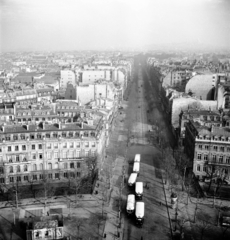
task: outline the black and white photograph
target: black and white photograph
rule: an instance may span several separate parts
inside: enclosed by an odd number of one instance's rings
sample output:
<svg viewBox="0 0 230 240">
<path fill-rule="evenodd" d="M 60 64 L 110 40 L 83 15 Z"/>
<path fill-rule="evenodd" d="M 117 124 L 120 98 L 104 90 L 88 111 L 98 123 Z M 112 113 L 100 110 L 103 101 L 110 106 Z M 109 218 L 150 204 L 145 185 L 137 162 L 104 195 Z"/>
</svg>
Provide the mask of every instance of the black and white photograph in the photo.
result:
<svg viewBox="0 0 230 240">
<path fill-rule="evenodd" d="M 0 0 L 0 240 L 226 240 L 230 240 L 230 0 Z"/>
</svg>

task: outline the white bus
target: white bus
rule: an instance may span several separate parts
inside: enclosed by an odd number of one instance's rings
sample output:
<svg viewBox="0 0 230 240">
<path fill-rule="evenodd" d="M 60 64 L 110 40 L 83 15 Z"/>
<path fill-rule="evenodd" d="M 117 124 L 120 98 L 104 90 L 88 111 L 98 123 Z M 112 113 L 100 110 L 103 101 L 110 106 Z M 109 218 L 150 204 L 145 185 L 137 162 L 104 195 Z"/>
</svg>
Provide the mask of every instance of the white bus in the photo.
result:
<svg viewBox="0 0 230 240">
<path fill-rule="evenodd" d="M 136 221 L 136 225 L 140 226 L 141 227 L 142 227 L 144 220 L 144 210 L 145 206 L 144 202 L 136 202 L 135 213 Z"/>
<path fill-rule="evenodd" d="M 141 155 L 140 154 L 136 154 L 134 158 L 134 162 L 140 162 L 141 158 Z"/>
<path fill-rule="evenodd" d="M 143 182 L 136 182 L 135 187 L 135 194 L 137 199 L 142 200 L 143 192 Z"/>
<path fill-rule="evenodd" d="M 140 162 L 134 162 L 133 167 L 133 172 L 139 174 L 140 168 Z"/>
<path fill-rule="evenodd" d="M 128 180 L 128 184 L 131 188 L 135 183 L 137 178 L 137 173 L 131 173 L 131 174 Z"/>
<path fill-rule="evenodd" d="M 135 207 L 135 195 L 133 194 L 129 194 L 127 198 L 127 203 L 126 210 L 128 215 L 130 215 L 134 213 Z"/>
</svg>

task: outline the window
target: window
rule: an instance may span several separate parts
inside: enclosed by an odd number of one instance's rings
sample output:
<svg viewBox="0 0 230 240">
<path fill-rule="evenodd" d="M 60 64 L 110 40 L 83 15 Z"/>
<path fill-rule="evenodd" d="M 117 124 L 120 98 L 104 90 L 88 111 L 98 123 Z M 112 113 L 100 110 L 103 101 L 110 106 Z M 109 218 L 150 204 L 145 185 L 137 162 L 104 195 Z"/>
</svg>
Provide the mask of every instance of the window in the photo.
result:
<svg viewBox="0 0 230 240">
<path fill-rule="evenodd" d="M 32 146 L 32 150 L 35 150 L 35 144 L 32 144 L 31 148 Z"/>
<path fill-rule="evenodd" d="M 226 164 L 230 164 L 230 156 L 227 156 L 226 159 Z"/>
<path fill-rule="evenodd" d="M 208 155 L 206 153 L 204 156 L 204 160 L 208 160 Z"/>
<path fill-rule="evenodd" d="M 198 160 L 201 160 L 201 154 L 198 154 L 197 156 Z"/>
<path fill-rule="evenodd" d="M 11 152 L 11 146 L 8 146 L 8 152 Z"/>
<path fill-rule="evenodd" d="M 58 137 L 57 133 L 53 133 L 53 138 L 57 138 Z"/>
<path fill-rule="evenodd" d="M 22 145 L 22 150 L 26 150 L 26 145 Z"/>
<path fill-rule="evenodd" d="M 30 136 L 31 139 L 34 139 L 35 137 L 32 133 Z"/>
<path fill-rule="evenodd" d="M 40 139 L 42 138 L 41 134 L 37 134 L 37 138 Z"/>
<path fill-rule="evenodd" d="M 38 145 L 39 149 L 42 149 L 42 144 L 40 144 Z"/>
<path fill-rule="evenodd" d="M 216 155 L 213 155 L 213 161 L 216 161 Z"/>
<path fill-rule="evenodd" d="M 74 143 L 72 142 L 71 142 L 69 147 L 72 148 L 74 147 Z"/>
<path fill-rule="evenodd" d="M 69 137 L 73 137 L 73 132 L 69 132 Z"/>
<path fill-rule="evenodd" d="M 28 176 L 24 176 L 24 181 L 28 181 Z"/>
<path fill-rule="evenodd" d="M 67 148 L 67 143 L 63 143 L 63 148 Z"/>
<path fill-rule="evenodd" d="M 51 143 L 47 143 L 47 145 L 46 145 L 48 149 L 51 149 Z"/>
<path fill-rule="evenodd" d="M 47 133 L 46 136 L 46 138 L 50 138 L 50 134 Z"/>
<path fill-rule="evenodd" d="M 56 158 L 57 160 L 58 156 L 58 152 L 54 152 L 54 158 Z"/>
<path fill-rule="evenodd" d="M 17 166 L 17 172 L 20 172 L 20 166 Z"/>
<path fill-rule="evenodd" d="M 56 169 L 60 168 L 58 167 L 58 163 L 56 162 L 54 166 L 55 170 Z"/>
<path fill-rule="evenodd" d="M 198 148 L 201 149 L 202 149 L 202 145 L 198 145 Z"/>
<path fill-rule="evenodd" d="M 39 177 L 41 181 L 43 178 L 43 174 L 40 174 Z"/>
<path fill-rule="evenodd" d="M 95 147 L 96 146 L 95 142 L 92 142 L 92 147 Z"/>
<path fill-rule="evenodd" d="M 5 183 L 5 179 L 4 178 L 0 178 L 0 183 Z"/>
<path fill-rule="evenodd" d="M 16 162 L 19 162 L 20 160 L 19 155 L 17 155 L 16 158 Z"/>
<path fill-rule="evenodd" d="M 70 163 L 70 168 L 74 168 L 74 163 Z"/>
<path fill-rule="evenodd" d="M 43 165 L 44 164 L 40 163 L 39 168 L 41 170 L 43 170 Z"/>
<path fill-rule="evenodd" d="M 36 159 L 36 154 L 32 154 L 32 159 Z"/>
<path fill-rule="evenodd" d="M 68 163 L 65 162 L 64 165 L 64 169 L 67 169 L 68 167 Z"/>
<path fill-rule="evenodd" d="M 58 148 L 58 143 L 54 143 L 54 148 Z"/>
<path fill-rule="evenodd" d="M 26 139 L 26 136 L 23 134 L 21 134 L 21 139 L 24 140 Z"/>
<path fill-rule="evenodd" d="M 74 172 L 70 172 L 70 176 L 71 178 L 75 178 L 75 176 Z"/>
<path fill-rule="evenodd" d="M 37 171 L 37 165 L 35 164 L 33 164 L 33 171 Z"/>
<path fill-rule="evenodd" d="M 62 132 L 62 137 L 66 137 L 66 132 Z"/>
<path fill-rule="evenodd" d="M 88 157 L 89 156 L 89 152 L 87 151 L 85 151 L 85 156 Z"/>
<path fill-rule="evenodd" d="M 219 163 L 221 163 L 222 165 L 223 161 L 223 155 L 222 155 L 220 156 L 219 157 Z"/>
<path fill-rule="evenodd" d="M 14 182 L 14 177 L 10 177 L 10 182 Z"/>
<path fill-rule="evenodd" d="M 55 173 L 55 179 L 59 179 L 59 173 Z"/>
<path fill-rule="evenodd" d="M 21 176 L 17 176 L 17 182 L 21 182 Z"/>
<path fill-rule="evenodd" d="M 230 152 L 230 147 L 227 147 L 227 152 Z"/>
<path fill-rule="evenodd" d="M 19 146 L 15 146 L 15 151 L 19 151 Z"/>
<path fill-rule="evenodd" d="M 66 172 L 64 172 L 64 178 L 68 178 L 68 173 Z"/>
<path fill-rule="evenodd" d="M 80 152 L 78 150 L 76 153 L 76 157 L 79 158 L 80 156 Z"/>
<path fill-rule="evenodd" d="M 13 140 L 18 140 L 18 136 L 16 135 L 14 135 L 13 138 Z"/>
<path fill-rule="evenodd" d="M 79 172 L 77 172 L 77 177 L 81 177 L 81 173 Z"/>
<path fill-rule="evenodd" d="M 203 172 L 207 172 L 207 166 L 203 166 Z"/>
<path fill-rule="evenodd" d="M 209 145 L 205 145 L 205 150 L 209 150 Z"/>
<path fill-rule="evenodd" d="M 4 168 L 2 167 L 0 167 L 0 174 L 3 174 L 4 172 Z"/>
<path fill-rule="evenodd" d="M 77 148 L 80 148 L 80 142 L 77 142 L 76 145 Z"/>
<path fill-rule="evenodd" d="M 33 180 L 37 181 L 35 180 L 37 180 L 37 175 L 33 175 Z"/>
<path fill-rule="evenodd" d="M 52 173 L 49 173 L 48 176 L 49 179 L 52 179 Z"/>
<path fill-rule="evenodd" d="M 89 147 L 89 142 L 85 142 L 85 147 Z"/>
<path fill-rule="evenodd" d="M 80 168 L 81 167 L 80 164 L 81 166 L 80 162 L 77 162 L 77 168 Z"/>
<path fill-rule="evenodd" d="M 218 151 L 218 147 L 217 146 L 213 146 L 213 150 L 216 151 Z"/>
<path fill-rule="evenodd" d="M 67 152 L 62 152 L 62 154 L 63 158 L 67 158 Z"/>
<path fill-rule="evenodd" d="M 24 172 L 27 172 L 28 170 L 28 169 L 27 165 L 24 165 Z"/>
<path fill-rule="evenodd" d="M 39 158 L 40 160 L 43 159 L 43 154 L 39 153 Z"/>
<path fill-rule="evenodd" d="M 47 152 L 47 158 L 50 159 L 51 159 L 51 152 Z"/>
<path fill-rule="evenodd" d="M 11 165 L 10 168 L 9 172 L 12 173 L 13 173 L 13 167 Z"/>
<path fill-rule="evenodd" d="M 220 147 L 220 151 L 223 152 L 224 152 L 224 147 Z"/>
<path fill-rule="evenodd" d="M 69 155 L 68 153 L 69 158 L 73 158 L 74 156 L 74 155 L 73 151 L 69 151 Z"/>
<path fill-rule="evenodd" d="M 200 165 L 197 165 L 197 170 L 199 173 L 201 169 Z"/>
<path fill-rule="evenodd" d="M 52 170 L 52 164 L 50 163 L 48 163 L 48 169 L 51 170 Z"/>
</svg>

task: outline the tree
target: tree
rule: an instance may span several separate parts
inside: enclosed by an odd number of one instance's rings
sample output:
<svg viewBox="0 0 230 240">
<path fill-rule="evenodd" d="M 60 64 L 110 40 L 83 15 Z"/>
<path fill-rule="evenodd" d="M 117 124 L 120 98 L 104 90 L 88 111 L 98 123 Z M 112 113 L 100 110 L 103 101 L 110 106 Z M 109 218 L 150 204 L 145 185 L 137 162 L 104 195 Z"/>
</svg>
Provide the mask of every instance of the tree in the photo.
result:
<svg viewBox="0 0 230 240">
<path fill-rule="evenodd" d="M 83 224 L 83 221 L 80 219 L 78 219 L 76 223 L 77 229 L 77 235 L 79 238 L 80 228 Z"/>
<path fill-rule="evenodd" d="M 210 226 L 210 225 L 207 221 L 203 220 L 198 220 L 195 225 L 196 225 L 197 228 L 200 233 L 200 240 L 202 240 L 204 235 L 205 231 L 206 230 L 211 227 Z"/>
</svg>

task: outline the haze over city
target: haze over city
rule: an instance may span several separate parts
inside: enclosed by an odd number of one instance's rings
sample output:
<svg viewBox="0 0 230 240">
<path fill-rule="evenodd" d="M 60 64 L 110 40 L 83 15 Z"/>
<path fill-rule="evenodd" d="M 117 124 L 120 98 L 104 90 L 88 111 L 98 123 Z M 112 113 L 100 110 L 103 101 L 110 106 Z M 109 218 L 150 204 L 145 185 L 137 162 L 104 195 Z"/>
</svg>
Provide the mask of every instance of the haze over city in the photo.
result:
<svg viewBox="0 0 230 240">
<path fill-rule="evenodd" d="M 1 14 L 1 51 L 27 51 L 80 50 L 106 50 L 129 49 L 150 49 L 157 45 L 161 46 L 169 44 L 174 45 L 199 45 L 213 47 L 229 48 L 230 38 L 230 1 L 226 0 L 133 0 L 48 0 L 0 0 Z"/>
</svg>

